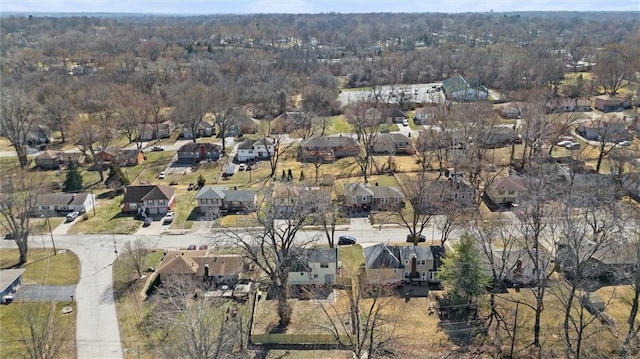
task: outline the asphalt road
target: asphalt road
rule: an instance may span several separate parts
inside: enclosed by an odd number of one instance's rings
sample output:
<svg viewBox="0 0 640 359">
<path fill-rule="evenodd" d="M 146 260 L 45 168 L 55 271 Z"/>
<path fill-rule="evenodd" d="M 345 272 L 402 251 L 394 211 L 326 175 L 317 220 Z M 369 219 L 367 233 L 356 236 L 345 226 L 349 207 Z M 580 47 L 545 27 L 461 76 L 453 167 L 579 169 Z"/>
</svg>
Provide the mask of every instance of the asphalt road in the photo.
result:
<svg viewBox="0 0 640 359">
<path fill-rule="evenodd" d="M 32 302 L 47 301 L 64 302 L 66 301 L 71 302 L 72 298 L 75 295 L 76 285 L 64 286 L 31 285 L 22 285 L 16 293 L 14 300 L 24 302 Z"/>
</svg>

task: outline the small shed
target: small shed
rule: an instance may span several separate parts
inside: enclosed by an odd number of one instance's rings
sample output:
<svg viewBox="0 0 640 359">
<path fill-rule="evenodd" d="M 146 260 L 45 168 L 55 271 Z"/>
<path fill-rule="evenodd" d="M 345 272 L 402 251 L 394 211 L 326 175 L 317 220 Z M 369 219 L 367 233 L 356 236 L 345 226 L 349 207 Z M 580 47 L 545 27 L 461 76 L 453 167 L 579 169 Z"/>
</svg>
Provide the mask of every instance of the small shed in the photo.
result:
<svg viewBox="0 0 640 359">
<path fill-rule="evenodd" d="M 25 270 L 23 269 L 6 269 L 4 270 L 0 270 L 0 287 L 1 291 L 0 298 L 1 303 L 5 303 L 12 300 L 12 294 L 14 293 L 15 289 L 22 285 L 22 275 Z"/>
</svg>

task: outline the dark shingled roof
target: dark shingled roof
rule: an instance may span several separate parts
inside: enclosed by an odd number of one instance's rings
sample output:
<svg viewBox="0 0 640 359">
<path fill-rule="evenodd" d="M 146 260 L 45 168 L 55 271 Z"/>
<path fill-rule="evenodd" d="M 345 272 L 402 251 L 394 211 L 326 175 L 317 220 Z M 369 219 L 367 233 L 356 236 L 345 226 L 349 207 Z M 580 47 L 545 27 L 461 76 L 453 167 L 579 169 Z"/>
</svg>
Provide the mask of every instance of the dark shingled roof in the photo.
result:
<svg viewBox="0 0 640 359">
<path fill-rule="evenodd" d="M 128 203 L 140 202 L 146 200 L 168 200 L 173 196 L 175 192 L 173 188 L 169 186 L 163 185 L 135 185 L 131 186 L 126 186 L 125 191 L 123 202 Z"/>
</svg>

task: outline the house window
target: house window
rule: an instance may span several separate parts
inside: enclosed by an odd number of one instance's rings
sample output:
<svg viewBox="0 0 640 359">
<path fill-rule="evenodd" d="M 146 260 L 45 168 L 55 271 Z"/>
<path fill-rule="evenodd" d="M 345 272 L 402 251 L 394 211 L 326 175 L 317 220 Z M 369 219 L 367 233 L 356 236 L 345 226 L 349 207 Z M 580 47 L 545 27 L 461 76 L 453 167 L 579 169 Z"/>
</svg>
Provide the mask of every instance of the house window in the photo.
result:
<svg viewBox="0 0 640 359">
<path fill-rule="evenodd" d="M 327 268 L 329 267 L 328 263 L 321 263 L 320 266 L 322 268 Z"/>
<path fill-rule="evenodd" d="M 300 272 L 300 275 L 303 276 L 304 274 L 304 272 Z"/>
<path fill-rule="evenodd" d="M 421 264 L 422 266 L 426 265 L 426 260 L 422 260 L 418 261 L 420 266 Z"/>
<path fill-rule="evenodd" d="M 508 194 L 512 195 L 515 194 L 515 191 L 511 190 L 507 192 L 509 193 Z"/>
<path fill-rule="evenodd" d="M 317 279 L 318 278 L 318 274 L 314 274 L 314 277 L 312 278 Z"/>
<path fill-rule="evenodd" d="M 410 277 L 410 273 L 407 271 L 405 271 L 404 274 L 405 277 Z"/>
<path fill-rule="evenodd" d="M 436 280 L 437 278 L 436 279 L 437 275 L 437 272 L 430 272 L 429 275 L 429 279 L 432 280 Z"/>
<path fill-rule="evenodd" d="M 421 274 L 422 281 L 423 280 L 425 280 L 427 276 L 426 274 L 428 273 L 425 271 L 424 270 Z"/>
</svg>

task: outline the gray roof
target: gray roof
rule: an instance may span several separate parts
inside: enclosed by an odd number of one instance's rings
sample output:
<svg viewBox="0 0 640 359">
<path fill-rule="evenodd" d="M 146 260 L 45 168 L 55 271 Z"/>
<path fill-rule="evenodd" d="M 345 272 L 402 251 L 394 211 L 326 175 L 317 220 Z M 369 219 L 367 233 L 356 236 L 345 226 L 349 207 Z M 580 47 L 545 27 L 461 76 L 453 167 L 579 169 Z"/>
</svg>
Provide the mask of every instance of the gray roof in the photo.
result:
<svg viewBox="0 0 640 359">
<path fill-rule="evenodd" d="M 310 138 L 302 144 L 302 147 L 309 148 L 328 148 L 351 147 L 355 147 L 359 146 L 356 140 L 350 137 L 344 136 L 319 136 Z"/>
<path fill-rule="evenodd" d="M 262 145 L 269 146 L 273 145 L 273 144 L 270 140 L 266 138 L 261 138 L 263 139 L 247 140 L 246 140 L 239 145 L 237 149 L 252 149 L 254 145 L 254 144 L 258 143 Z"/>
<path fill-rule="evenodd" d="M 371 196 L 373 195 L 373 191 L 372 191 L 362 183 L 348 183 L 343 185 L 344 191 L 344 195 L 348 197 L 363 196 Z"/>
<path fill-rule="evenodd" d="M 174 195 L 175 191 L 172 187 L 165 185 L 131 185 L 125 187 L 125 193 L 122 202 L 127 203 L 137 203 L 146 200 L 170 200 Z"/>
<path fill-rule="evenodd" d="M 8 288 L 8 286 L 24 273 L 25 269 L 3 269 L 5 270 L 0 270 L 0 291 L 3 291 Z"/>
<path fill-rule="evenodd" d="M 316 248 L 309 248 L 302 251 L 301 255 L 296 258 L 289 269 L 290 272 L 307 272 L 311 270 L 308 263 L 321 263 L 336 262 L 338 254 L 337 253 L 337 248 L 330 248 L 326 249 Z"/>
<path fill-rule="evenodd" d="M 434 258 L 431 247 L 427 246 L 422 246 L 406 245 L 404 246 L 389 246 L 390 250 L 398 254 L 400 259 L 412 258 L 415 253 L 416 258 L 428 260 L 433 260 Z"/>
<path fill-rule="evenodd" d="M 365 258 L 365 267 L 368 269 L 387 269 L 402 268 L 404 267 L 398 257 L 398 253 L 393 253 L 388 247 L 381 243 L 375 245 L 366 247 L 363 249 Z"/>
<path fill-rule="evenodd" d="M 403 194 L 399 189 L 395 187 L 385 186 L 373 186 L 369 188 L 373 193 L 373 197 L 376 198 L 404 198 Z"/>
<path fill-rule="evenodd" d="M 197 199 L 224 199 L 225 195 L 224 190 L 227 188 L 225 187 L 203 186 L 198 192 L 195 197 Z"/>
<path fill-rule="evenodd" d="M 409 143 L 412 141 L 406 135 L 399 133 L 381 133 L 375 135 L 374 140 L 375 143 Z"/>
<path fill-rule="evenodd" d="M 88 193 L 47 193 L 43 194 L 39 194 L 37 197 L 37 205 L 42 206 L 59 206 L 80 205 L 84 203 L 87 198 Z"/>
<path fill-rule="evenodd" d="M 226 201 L 235 201 L 246 202 L 253 201 L 257 191 L 251 190 L 240 190 L 230 189 L 227 187 L 205 186 L 198 191 L 195 197 L 197 199 L 222 199 Z"/>
</svg>

